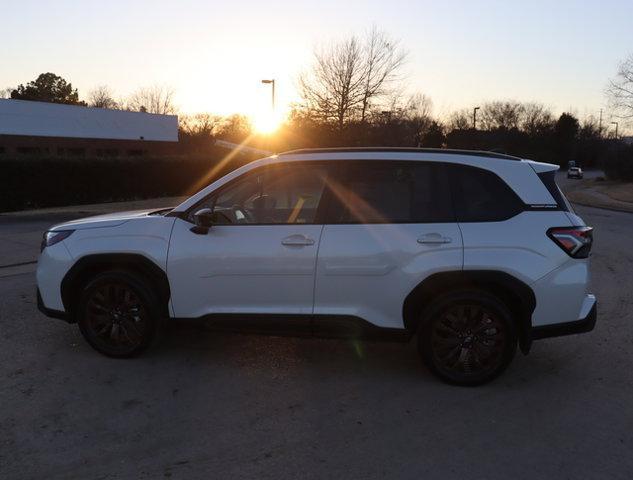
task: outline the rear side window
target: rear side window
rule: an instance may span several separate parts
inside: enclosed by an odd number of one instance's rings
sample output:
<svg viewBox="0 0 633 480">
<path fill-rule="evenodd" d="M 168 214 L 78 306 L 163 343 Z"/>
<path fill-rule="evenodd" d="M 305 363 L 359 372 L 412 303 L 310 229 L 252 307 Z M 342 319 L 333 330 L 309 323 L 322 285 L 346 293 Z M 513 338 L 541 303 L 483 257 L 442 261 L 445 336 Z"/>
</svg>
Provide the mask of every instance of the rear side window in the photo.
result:
<svg viewBox="0 0 633 480">
<path fill-rule="evenodd" d="M 333 202 L 330 212 L 331 223 L 439 223 L 456 221 L 452 210 L 448 181 L 443 171 L 436 165 L 420 162 L 369 161 L 348 163 L 331 183 L 330 188 L 332 192 Z"/>
<path fill-rule="evenodd" d="M 448 165 L 451 177 L 453 197 L 456 215 L 459 222 L 489 222 L 506 220 L 518 214 L 525 209 L 525 205 L 517 195 L 499 176 L 488 170 L 462 165 Z"/>
</svg>

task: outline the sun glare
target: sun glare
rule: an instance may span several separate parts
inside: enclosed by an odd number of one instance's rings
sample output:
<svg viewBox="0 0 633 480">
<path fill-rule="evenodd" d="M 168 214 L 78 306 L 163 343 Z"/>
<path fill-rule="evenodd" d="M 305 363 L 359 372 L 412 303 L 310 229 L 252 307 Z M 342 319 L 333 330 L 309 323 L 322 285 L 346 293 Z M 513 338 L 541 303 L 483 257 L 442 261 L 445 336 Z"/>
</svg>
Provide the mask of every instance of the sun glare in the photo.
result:
<svg viewBox="0 0 633 480">
<path fill-rule="evenodd" d="M 253 118 L 253 122 L 255 129 L 258 133 L 265 134 L 271 134 L 275 132 L 279 127 L 281 123 L 281 120 L 279 116 L 272 112 L 261 112 Z"/>
</svg>

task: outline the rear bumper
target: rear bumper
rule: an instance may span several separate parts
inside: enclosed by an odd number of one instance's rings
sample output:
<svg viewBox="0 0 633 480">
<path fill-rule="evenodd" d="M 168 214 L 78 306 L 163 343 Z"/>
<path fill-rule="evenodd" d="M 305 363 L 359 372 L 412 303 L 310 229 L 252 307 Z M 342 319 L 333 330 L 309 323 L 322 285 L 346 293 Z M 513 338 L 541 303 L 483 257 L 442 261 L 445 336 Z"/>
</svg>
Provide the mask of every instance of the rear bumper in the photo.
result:
<svg viewBox="0 0 633 480">
<path fill-rule="evenodd" d="M 532 328 L 531 336 L 533 340 L 590 332 L 594 329 L 597 319 L 597 301 L 593 295 L 588 295 L 586 301 L 588 312 L 584 317 L 575 321 L 556 324 L 538 326 Z"/>
<path fill-rule="evenodd" d="M 63 320 L 71 324 L 71 320 L 66 312 L 47 308 L 44 304 L 38 287 L 36 294 L 38 310 L 48 317 Z"/>
</svg>

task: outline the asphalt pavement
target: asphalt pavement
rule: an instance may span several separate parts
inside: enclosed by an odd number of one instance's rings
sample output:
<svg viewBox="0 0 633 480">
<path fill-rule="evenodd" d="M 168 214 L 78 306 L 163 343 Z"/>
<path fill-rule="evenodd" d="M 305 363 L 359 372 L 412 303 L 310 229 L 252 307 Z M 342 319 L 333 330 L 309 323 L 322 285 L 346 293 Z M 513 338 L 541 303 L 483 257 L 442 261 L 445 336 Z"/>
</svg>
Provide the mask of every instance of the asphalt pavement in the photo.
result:
<svg viewBox="0 0 633 480">
<path fill-rule="evenodd" d="M 50 224 L 67 219 L 71 213 L 0 217 L 0 478 L 94 479 L 221 478 L 319 479 L 323 478 L 554 479 L 631 478 L 633 459 L 633 215 L 578 206 L 577 211 L 596 231 L 591 265 L 593 290 L 599 298 L 599 321 L 593 333 L 536 342 L 527 358 L 520 353 L 502 378 L 480 388 L 458 388 L 439 383 L 420 363 L 414 342 L 407 344 L 219 334 L 193 324 L 171 325 L 161 344 L 135 360 L 115 360 L 102 357 L 85 344 L 76 327 L 43 316 L 36 310 L 34 264 L 42 231 Z"/>
</svg>

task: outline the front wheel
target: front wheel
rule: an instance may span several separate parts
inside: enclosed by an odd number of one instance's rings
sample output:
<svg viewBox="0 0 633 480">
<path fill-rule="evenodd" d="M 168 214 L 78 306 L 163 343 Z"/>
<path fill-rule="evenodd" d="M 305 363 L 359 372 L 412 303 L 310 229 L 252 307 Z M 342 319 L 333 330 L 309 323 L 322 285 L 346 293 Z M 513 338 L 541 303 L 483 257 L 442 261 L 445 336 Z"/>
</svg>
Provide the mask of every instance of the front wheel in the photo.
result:
<svg viewBox="0 0 633 480">
<path fill-rule="evenodd" d="M 130 272 L 120 271 L 110 271 L 99 274 L 87 284 L 81 295 L 78 311 L 78 322 L 81 333 L 90 345 L 99 352 L 107 356 L 121 358 L 135 356 L 148 347 L 156 335 L 160 321 L 159 300 L 144 279 Z"/>
<path fill-rule="evenodd" d="M 506 306 L 497 298 L 485 292 L 469 291 L 449 294 L 439 299 L 426 310 L 421 321 L 418 338 L 419 351 L 426 364 L 433 373 L 443 380 L 453 384 L 471 386 L 486 383 L 502 373 L 514 357 L 517 345 L 517 335 L 514 321 Z"/>
</svg>

